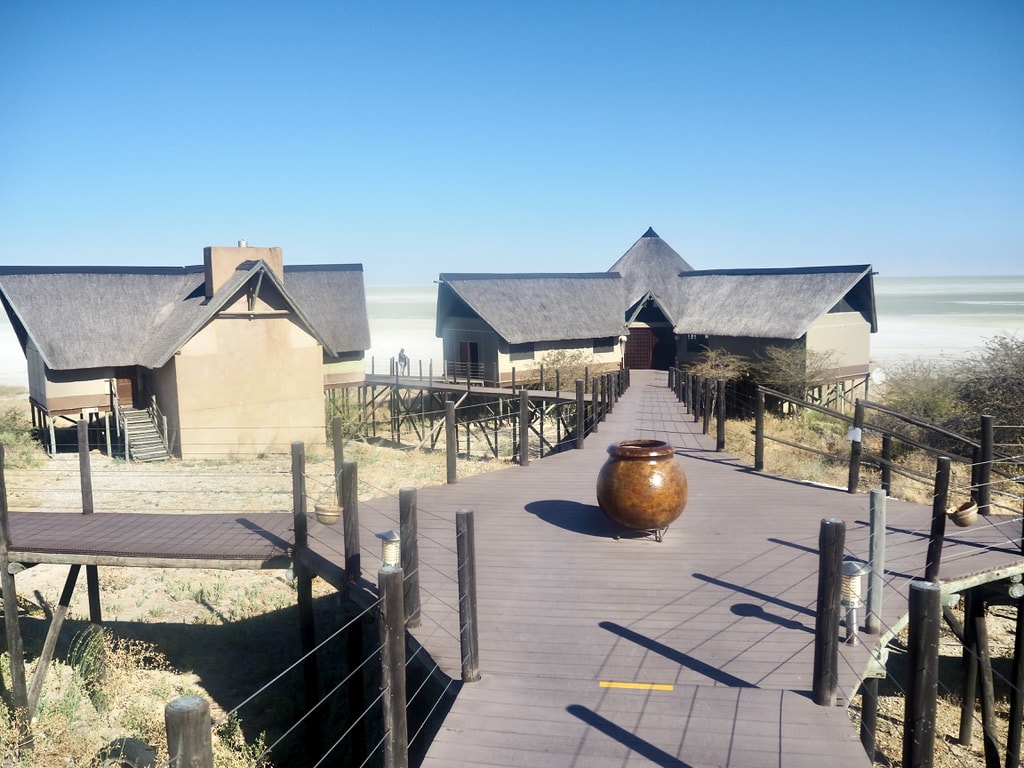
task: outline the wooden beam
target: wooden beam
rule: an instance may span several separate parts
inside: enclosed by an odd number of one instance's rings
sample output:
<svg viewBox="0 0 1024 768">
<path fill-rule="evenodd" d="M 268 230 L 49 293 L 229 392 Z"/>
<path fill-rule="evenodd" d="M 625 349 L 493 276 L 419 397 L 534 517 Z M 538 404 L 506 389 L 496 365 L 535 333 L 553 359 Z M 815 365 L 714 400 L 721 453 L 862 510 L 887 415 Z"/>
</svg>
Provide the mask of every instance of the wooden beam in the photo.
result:
<svg viewBox="0 0 1024 768">
<path fill-rule="evenodd" d="M 46 552 L 12 549 L 11 556 L 16 561 L 27 565 L 34 564 L 83 565 L 164 568 L 184 568 L 222 570 L 287 570 L 290 566 L 290 559 L 287 554 L 276 555 L 270 558 L 242 558 L 238 559 L 222 558 L 188 558 L 177 555 L 158 556 L 152 555 L 122 555 L 63 552 Z"/>
<path fill-rule="evenodd" d="M 81 566 L 73 565 L 70 569 L 61 595 L 52 616 L 50 626 L 47 633 L 28 692 L 27 703 L 28 719 L 34 717 L 43 682 L 53 656 L 56 645 L 73 593 L 79 574 Z"/>
</svg>

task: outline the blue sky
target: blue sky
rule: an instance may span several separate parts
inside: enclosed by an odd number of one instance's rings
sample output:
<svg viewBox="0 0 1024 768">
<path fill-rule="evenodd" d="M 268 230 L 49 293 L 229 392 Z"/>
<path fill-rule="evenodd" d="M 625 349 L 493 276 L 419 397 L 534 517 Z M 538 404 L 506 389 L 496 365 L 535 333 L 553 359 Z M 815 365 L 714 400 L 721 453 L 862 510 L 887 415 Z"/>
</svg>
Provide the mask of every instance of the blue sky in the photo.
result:
<svg viewBox="0 0 1024 768">
<path fill-rule="evenodd" d="M 651 226 L 696 268 L 872 263 L 880 274 L 1024 274 L 1024 3 L 1018 2 L 588 2 L 67 2 L 11 0 L 0 5 L 0 264 L 198 264 L 205 245 L 278 245 L 289 263 L 361 262 L 369 285 L 429 283 L 440 272 L 602 271 Z"/>
</svg>

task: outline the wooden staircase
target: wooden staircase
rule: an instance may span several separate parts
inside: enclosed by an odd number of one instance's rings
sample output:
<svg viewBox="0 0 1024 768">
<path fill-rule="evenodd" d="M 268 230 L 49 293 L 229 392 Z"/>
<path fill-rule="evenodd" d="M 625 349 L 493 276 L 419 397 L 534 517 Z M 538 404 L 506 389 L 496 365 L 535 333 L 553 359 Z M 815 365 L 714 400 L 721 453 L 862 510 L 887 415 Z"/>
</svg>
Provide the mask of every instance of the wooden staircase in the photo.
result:
<svg viewBox="0 0 1024 768">
<path fill-rule="evenodd" d="M 164 461 L 170 458 L 161 436 L 148 411 L 143 409 L 127 408 L 122 408 L 122 413 L 127 431 L 127 450 L 131 461 L 144 462 Z"/>
</svg>

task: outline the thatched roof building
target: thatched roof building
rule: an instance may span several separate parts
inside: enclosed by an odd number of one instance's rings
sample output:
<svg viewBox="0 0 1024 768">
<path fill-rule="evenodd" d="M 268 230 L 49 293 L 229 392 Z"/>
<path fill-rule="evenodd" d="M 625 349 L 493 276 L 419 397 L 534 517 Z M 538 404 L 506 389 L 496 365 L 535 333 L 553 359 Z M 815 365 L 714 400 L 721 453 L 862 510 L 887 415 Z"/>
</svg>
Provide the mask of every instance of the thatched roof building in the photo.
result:
<svg viewBox="0 0 1024 768">
<path fill-rule="evenodd" d="M 161 367 L 205 324 L 259 281 L 260 298 L 283 310 L 292 312 L 322 345 L 327 358 L 368 350 L 370 343 L 361 264 L 283 267 L 288 288 L 262 260 L 242 262 L 227 282 L 210 299 L 206 298 L 204 267 L 0 267 L 0 297 L 23 350 L 31 342 L 49 370 L 62 371 L 119 366 Z"/>
<path fill-rule="evenodd" d="M 604 274 L 604 282 L 594 273 L 537 275 L 441 274 L 438 296 L 437 333 L 444 343 L 446 366 L 464 375 L 467 369 L 496 370 L 499 381 L 515 363 L 521 369 L 542 364 L 545 355 L 558 348 L 593 358 L 595 364 L 664 368 L 690 361 L 707 348 L 755 357 L 772 345 L 799 346 L 808 353 L 834 353 L 837 361 L 833 373 L 837 378 L 866 377 L 869 365 L 868 338 L 877 329 L 871 265 L 793 268 L 696 270 L 650 228 Z M 626 344 L 608 345 L 607 339 L 625 333 Z"/>
<path fill-rule="evenodd" d="M 444 345 L 447 375 L 475 378 L 492 383 L 505 383 L 513 378 L 515 370 L 532 370 L 554 356 L 564 357 L 582 351 L 602 362 L 613 363 L 619 337 L 625 335 L 626 327 L 622 313 L 624 284 L 619 274 L 608 273 L 544 274 L 468 274 L 442 273 L 439 278 L 436 330 Z"/>
<path fill-rule="evenodd" d="M 569 339 L 590 339 L 621 335 L 626 330 L 621 311 L 623 304 L 623 282 L 618 274 L 600 273 L 553 274 L 464 274 L 444 273 L 439 276 L 438 307 L 438 333 L 442 332 L 441 317 L 472 313 L 489 325 L 506 343 L 513 344 Z"/>
<path fill-rule="evenodd" d="M 280 248 L 240 247 L 207 247 L 202 265 L 177 268 L 117 267 L 0 267 L 0 298 L 27 359 L 33 419 L 52 428 L 54 419 L 98 418 L 111 412 L 121 419 L 134 408 L 147 410 L 156 425 L 168 425 L 161 439 L 168 450 L 182 456 L 269 450 L 271 442 L 299 440 L 323 442 L 324 389 L 363 380 L 363 359 L 370 342 L 361 264 L 284 267 Z M 286 426 L 302 424 L 291 436 L 284 435 Z"/>
</svg>

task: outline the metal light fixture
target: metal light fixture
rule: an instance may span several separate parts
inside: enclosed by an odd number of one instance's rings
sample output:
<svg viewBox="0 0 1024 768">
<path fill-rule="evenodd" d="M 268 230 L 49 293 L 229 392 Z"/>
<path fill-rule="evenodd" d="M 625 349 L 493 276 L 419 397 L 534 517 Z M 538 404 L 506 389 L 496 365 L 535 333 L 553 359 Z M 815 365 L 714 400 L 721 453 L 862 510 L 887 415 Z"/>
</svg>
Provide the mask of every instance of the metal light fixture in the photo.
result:
<svg viewBox="0 0 1024 768">
<path fill-rule="evenodd" d="M 395 530 L 390 530 L 385 532 L 376 534 L 376 537 L 382 540 L 382 565 L 387 566 L 399 566 L 401 561 L 400 535 Z"/>
<path fill-rule="evenodd" d="M 858 631 L 857 609 L 864 605 L 863 596 L 863 577 L 870 573 L 870 568 L 867 563 L 857 560 L 844 561 L 842 567 L 841 590 L 841 606 L 845 608 L 846 644 L 855 645 L 859 644 Z"/>
<path fill-rule="evenodd" d="M 1007 592 L 1010 598 L 1018 599 L 1024 596 L 1024 582 L 1021 574 L 1015 574 L 1009 577 L 1009 582 L 1007 588 Z"/>
</svg>

